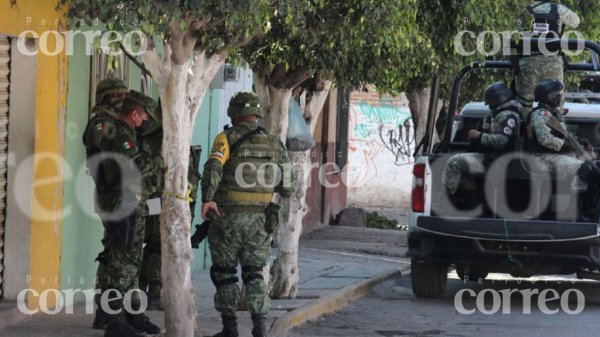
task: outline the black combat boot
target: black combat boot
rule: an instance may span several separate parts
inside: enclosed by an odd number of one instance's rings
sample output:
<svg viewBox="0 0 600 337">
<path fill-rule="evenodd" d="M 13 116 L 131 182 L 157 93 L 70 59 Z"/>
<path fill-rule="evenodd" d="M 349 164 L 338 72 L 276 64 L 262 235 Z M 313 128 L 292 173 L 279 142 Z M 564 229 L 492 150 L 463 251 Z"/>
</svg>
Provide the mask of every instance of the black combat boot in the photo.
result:
<svg viewBox="0 0 600 337">
<path fill-rule="evenodd" d="M 124 316 L 121 314 L 112 319 L 108 325 L 105 331 L 104 337 L 144 337 L 147 335 L 142 331 L 140 331 L 130 324 L 127 321 Z"/>
<path fill-rule="evenodd" d="M 238 337 L 237 323 L 236 316 L 230 317 L 222 315 L 222 318 L 223 330 L 212 337 Z"/>
<path fill-rule="evenodd" d="M 147 291 L 148 303 L 147 310 L 163 311 L 163 309 L 161 297 L 161 285 L 151 284 L 150 283 L 148 293 Z"/>
<path fill-rule="evenodd" d="M 252 334 L 253 337 L 267 337 L 266 324 L 266 316 L 252 316 L 253 325 Z"/>
<path fill-rule="evenodd" d="M 146 332 L 147 334 L 154 335 L 161 333 L 161 329 L 150 321 L 150 319 L 144 314 L 132 314 L 126 313 L 126 319 L 129 324 L 139 330 Z"/>
<path fill-rule="evenodd" d="M 106 329 L 108 324 L 109 324 L 111 317 L 111 316 L 102 309 L 100 305 L 98 305 L 95 315 L 93 326 L 94 329 Z"/>
</svg>

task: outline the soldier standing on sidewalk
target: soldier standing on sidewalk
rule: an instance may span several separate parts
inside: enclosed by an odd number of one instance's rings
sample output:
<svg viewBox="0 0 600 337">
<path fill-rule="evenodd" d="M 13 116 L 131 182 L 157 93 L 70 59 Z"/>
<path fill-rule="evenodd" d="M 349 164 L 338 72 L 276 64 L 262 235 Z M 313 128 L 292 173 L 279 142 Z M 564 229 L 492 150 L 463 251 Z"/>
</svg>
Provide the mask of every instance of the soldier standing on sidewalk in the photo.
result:
<svg viewBox="0 0 600 337">
<path fill-rule="evenodd" d="M 112 288 L 124 295 L 129 291 L 136 288 L 135 280 L 138 276 L 142 257 L 142 248 L 144 236 L 144 218 L 147 212 L 146 200 L 157 184 L 154 177 L 163 170 L 160 158 L 152 158 L 138 145 L 135 129 L 143 127 L 152 116 L 151 105 L 153 99 L 131 90 L 124 99 L 120 113 L 115 117 L 100 120 L 92 119 L 86 129 L 84 140 L 89 169 L 96 186 L 96 211 L 100 216 L 105 227 L 105 236 L 103 240 L 104 250 L 98 257 L 100 264 L 98 277 L 102 292 Z M 144 333 L 155 334 L 160 333 L 160 329 L 149 321 L 148 317 L 143 314 L 124 313 L 122 301 L 110 301 L 109 308 L 119 314 L 110 315 L 101 308 L 96 314 L 94 325 L 100 327 L 106 326 L 105 337 L 119 337 L 144 336 Z M 132 303 L 134 310 L 141 303 Z"/>
<path fill-rule="evenodd" d="M 270 135 L 257 125 L 257 119 L 264 116 L 258 98 L 254 93 L 244 92 L 236 94 L 231 100 L 228 109 L 228 116 L 232 118 L 234 126 L 221 133 L 216 137 L 202 177 L 202 216 L 206 219 L 212 217 L 208 238 L 213 265 L 210 272 L 211 278 L 217 289 L 214 300 L 216 309 L 222 314 L 223 331 L 214 336 L 223 337 L 238 337 L 236 314 L 240 298 L 236 268 L 239 262 L 242 268 L 242 278 L 247 290 L 247 306 L 252 316 L 253 325 L 252 336 L 257 337 L 266 337 L 266 316 L 269 310 L 269 301 L 267 285 L 262 272 L 269 260 L 271 237 L 278 225 L 278 205 L 271 202 L 274 191 L 285 197 L 289 197 L 293 191 L 289 161 L 285 147 L 275 136 Z"/>
</svg>

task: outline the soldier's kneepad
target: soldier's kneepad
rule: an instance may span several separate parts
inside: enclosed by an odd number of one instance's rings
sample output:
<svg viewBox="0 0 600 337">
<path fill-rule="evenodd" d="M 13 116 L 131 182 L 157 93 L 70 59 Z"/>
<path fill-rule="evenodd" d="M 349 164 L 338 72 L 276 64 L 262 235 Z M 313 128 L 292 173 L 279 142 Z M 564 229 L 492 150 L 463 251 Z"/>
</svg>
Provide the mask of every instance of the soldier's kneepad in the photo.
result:
<svg viewBox="0 0 600 337">
<path fill-rule="evenodd" d="M 223 286 L 237 283 L 238 281 L 236 268 L 229 268 L 220 266 L 213 264 L 210 269 L 210 276 L 213 283 L 217 289 Z"/>
<path fill-rule="evenodd" d="M 262 275 L 263 269 L 265 267 L 249 266 L 242 266 L 242 277 L 244 284 L 248 284 L 249 282 L 253 280 L 258 279 L 264 280 L 263 273 Z"/>
</svg>

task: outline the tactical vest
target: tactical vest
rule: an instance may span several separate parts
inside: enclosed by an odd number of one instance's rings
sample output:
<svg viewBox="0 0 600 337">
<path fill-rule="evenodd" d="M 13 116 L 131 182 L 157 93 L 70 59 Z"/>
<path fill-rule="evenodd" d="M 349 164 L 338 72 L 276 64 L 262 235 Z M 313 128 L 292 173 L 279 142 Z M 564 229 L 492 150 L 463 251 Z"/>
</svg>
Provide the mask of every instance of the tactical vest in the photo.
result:
<svg viewBox="0 0 600 337">
<path fill-rule="evenodd" d="M 519 140 L 519 128 L 520 118 L 517 118 L 516 123 L 515 131 L 509 138 L 509 142 L 500 150 L 496 150 L 490 151 L 489 155 L 492 155 L 496 157 L 503 154 L 515 151 L 517 148 L 517 143 Z M 520 110 L 513 106 L 506 106 L 508 107 L 499 108 L 492 112 L 493 119 L 493 126 L 498 129 L 498 133 L 502 129 L 496 123 L 496 116 L 502 112 L 507 111 L 511 111 L 517 113 L 518 116 L 521 116 Z"/>
<path fill-rule="evenodd" d="M 528 135 L 527 144 L 529 152 L 538 153 L 555 153 L 557 152 L 546 147 L 539 143 L 536 133 L 535 129 L 531 123 L 533 115 L 539 111 L 549 111 L 547 112 L 552 113 L 547 109 L 539 107 L 533 110 L 528 116 L 527 120 L 528 130 Z M 552 137 L 553 136 L 561 139 L 565 138 L 561 134 L 552 129 L 551 130 Z"/>
<path fill-rule="evenodd" d="M 241 143 L 237 149 L 229 157 L 223 168 L 222 180 L 216 193 L 215 200 L 225 205 L 240 205 L 265 206 L 271 201 L 272 195 L 281 178 L 278 163 L 278 151 L 276 139 L 262 130 Z M 236 128 L 225 130 L 229 146 L 233 144 L 242 136 Z"/>
<path fill-rule="evenodd" d="M 560 16 L 558 10 L 558 4 L 550 3 L 551 9 L 549 13 L 539 13 L 535 12 L 535 8 L 549 3 L 541 3 L 537 4 L 528 6 L 527 8 L 529 13 L 533 15 L 535 24 L 540 25 L 548 25 L 548 32 L 547 37 L 552 37 L 553 34 L 550 34 L 550 32 L 554 32 L 557 37 L 561 37 L 563 32 L 563 24 L 561 23 Z M 540 34 L 533 31 L 533 36 L 538 36 L 542 34 Z"/>
</svg>

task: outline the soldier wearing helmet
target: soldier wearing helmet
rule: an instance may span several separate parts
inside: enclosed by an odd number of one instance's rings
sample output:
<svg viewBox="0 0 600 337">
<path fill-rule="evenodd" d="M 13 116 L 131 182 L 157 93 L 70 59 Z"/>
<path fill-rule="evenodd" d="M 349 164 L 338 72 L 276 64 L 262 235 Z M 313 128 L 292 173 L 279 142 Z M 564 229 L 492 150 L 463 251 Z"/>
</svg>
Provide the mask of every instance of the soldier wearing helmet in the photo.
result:
<svg viewBox="0 0 600 337">
<path fill-rule="evenodd" d="M 99 114 L 89 121 L 83 140 L 85 146 L 89 169 L 96 186 L 95 201 L 96 211 L 102 220 L 105 230 L 102 242 L 104 249 L 97 258 L 99 265 L 97 274 L 100 291 L 115 289 L 123 295 L 137 286 L 133 282 L 138 276 L 141 260 L 145 226 L 144 222 L 147 211 L 146 201 L 158 186 L 156 178 L 162 171 L 162 160 L 158 157 L 152 157 L 141 146 L 135 132 L 151 119 L 155 119 L 156 103 L 150 98 L 138 92 L 130 91 L 122 101 L 120 111 L 111 110 L 111 114 Z M 94 322 L 94 328 L 106 329 L 105 336 L 144 336 L 145 333 L 156 334 L 160 332 L 160 328 L 150 322 L 144 314 L 134 314 L 123 312 L 123 303 L 119 301 L 111 301 L 108 308 L 99 305 Z M 107 94 L 100 100 L 101 104 L 106 103 L 107 98 L 114 97 Z M 116 315 L 108 315 L 108 309 L 121 312 Z M 110 100 L 113 109 L 116 100 Z M 133 303 L 135 311 L 139 303 Z"/>
<path fill-rule="evenodd" d="M 92 109 L 92 118 L 96 116 L 104 113 L 113 117 L 117 117 L 127 94 L 129 90 L 123 81 L 118 78 L 106 78 L 97 84 L 95 98 L 95 105 Z"/>
<path fill-rule="evenodd" d="M 239 299 L 239 290 L 236 267 L 241 264 L 242 278 L 247 290 L 247 307 L 252 316 L 253 324 L 252 336 L 257 337 L 267 336 L 265 321 L 269 308 L 268 290 L 262 273 L 269 260 L 271 237 L 277 226 L 277 205 L 271 203 L 274 191 L 285 197 L 290 196 L 293 191 L 290 174 L 286 174 L 285 168 L 290 166 L 286 150 L 279 139 L 258 126 L 257 121 L 264 113 L 257 96 L 253 93 L 242 92 L 237 94 L 231 99 L 228 109 L 228 116 L 233 120 L 233 126 L 216 137 L 202 176 L 202 216 L 206 219 L 211 214 L 211 224 L 209 228 L 208 239 L 213 265 L 210 272 L 212 280 L 216 287 L 215 306 L 222 316 L 223 330 L 215 336 L 224 337 L 238 337 L 236 315 Z"/>
<path fill-rule="evenodd" d="M 583 198 L 579 197 L 579 211 L 585 214 L 595 205 L 585 204 L 591 200 L 597 200 L 598 184 L 599 180 L 597 167 L 593 163 L 578 159 L 575 153 L 575 145 L 570 143 L 561 132 L 567 130 L 561 110 L 564 99 L 564 85 L 562 81 L 554 79 L 542 80 L 535 88 L 535 100 L 539 102 L 538 106 L 530 114 L 528 124 L 528 148 L 540 161 L 542 165 L 540 169 L 546 172 L 554 172 L 560 180 L 571 178 L 571 190 L 582 193 L 593 193 Z M 574 137 L 586 150 L 592 151 L 593 147 L 587 139 Z"/>
<path fill-rule="evenodd" d="M 514 150 L 515 143 L 518 139 L 518 131 L 522 107 L 513 97 L 512 91 L 503 83 L 498 82 L 489 86 L 484 93 L 484 100 L 490 109 L 490 113 L 484 117 L 480 130 L 470 129 L 467 134 L 467 138 L 481 153 L 463 153 L 452 156 L 447 163 L 442 178 L 444 185 L 451 196 L 455 195 L 460 186 L 464 189 L 462 195 L 474 197 L 475 189 L 475 184 L 461 184 L 461 180 L 465 179 L 465 174 L 469 172 L 476 173 L 482 173 L 492 160 L 504 153 Z M 475 200 L 465 200 L 469 203 Z"/>
<path fill-rule="evenodd" d="M 524 108 L 523 114 L 526 118 L 532 110 L 534 99 L 534 90 L 536 86 L 541 80 L 549 78 L 562 80 L 564 75 L 563 62 L 562 56 L 556 53 L 544 54 L 540 52 L 532 52 L 534 53 L 520 55 L 517 61 L 515 79 L 515 87 L 517 98 Z M 576 28 L 580 25 L 580 19 L 577 14 L 562 4 L 558 4 L 551 1 L 534 1 L 528 8 L 528 12 L 533 18 L 533 26 L 531 30 L 522 34 L 526 36 L 551 39 L 561 37 L 564 31 L 565 27 Z"/>
</svg>

